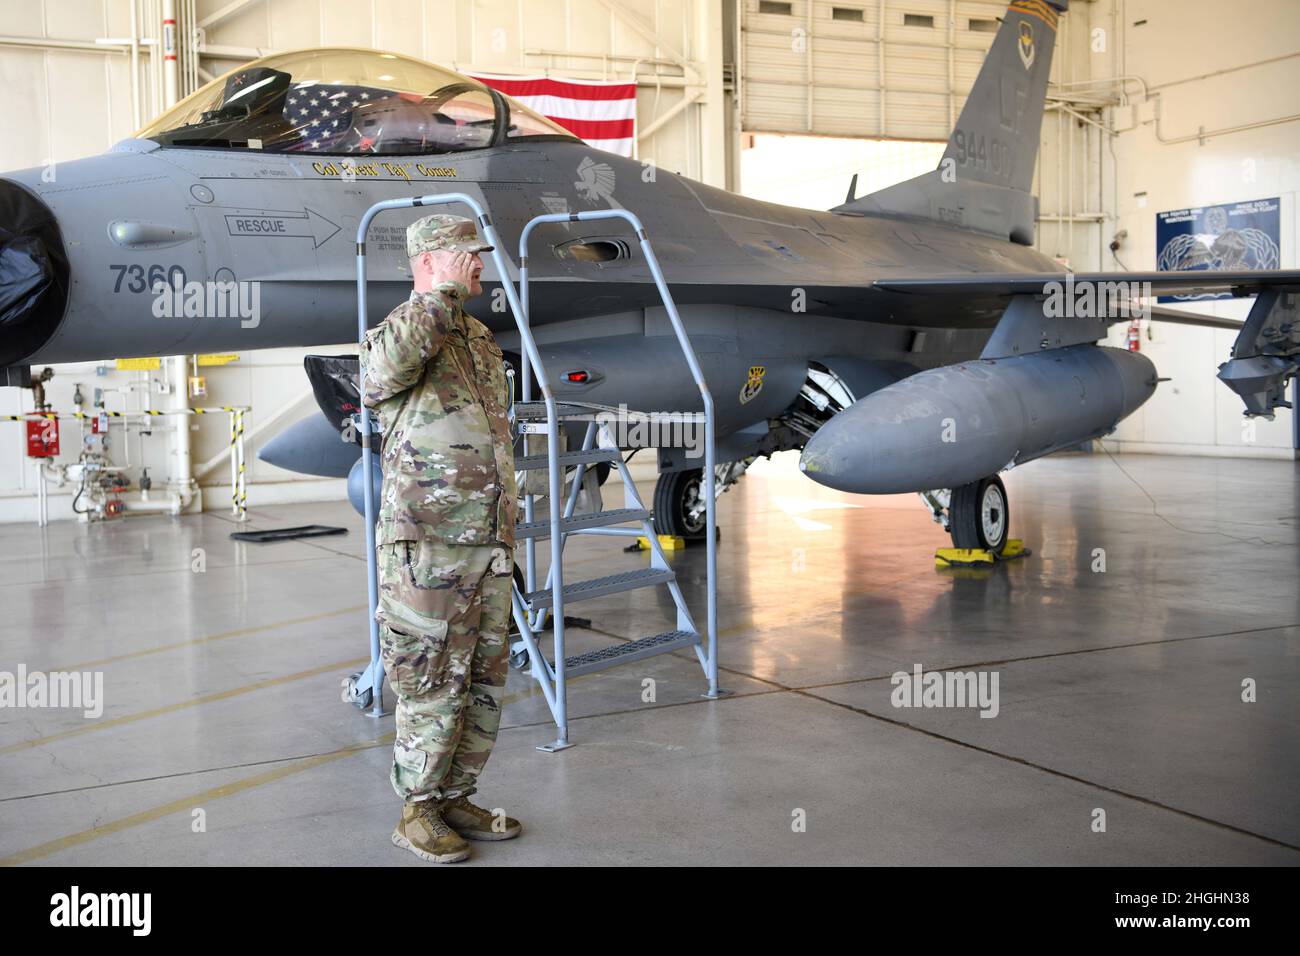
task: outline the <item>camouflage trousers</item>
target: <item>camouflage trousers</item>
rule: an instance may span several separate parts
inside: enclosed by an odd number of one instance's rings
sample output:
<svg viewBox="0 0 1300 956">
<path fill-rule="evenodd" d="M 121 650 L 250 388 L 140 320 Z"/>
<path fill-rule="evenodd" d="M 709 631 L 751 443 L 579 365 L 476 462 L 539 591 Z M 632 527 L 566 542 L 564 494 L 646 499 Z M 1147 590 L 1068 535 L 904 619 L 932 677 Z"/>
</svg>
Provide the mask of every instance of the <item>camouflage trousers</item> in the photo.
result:
<svg viewBox="0 0 1300 956">
<path fill-rule="evenodd" d="M 377 546 L 379 589 L 378 612 L 382 664 L 397 698 L 395 743 L 391 782 L 398 795 L 407 801 L 435 800 L 441 802 L 472 793 L 497 736 L 507 672 L 513 554 L 504 545 L 468 546 L 424 539 Z"/>
</svg>

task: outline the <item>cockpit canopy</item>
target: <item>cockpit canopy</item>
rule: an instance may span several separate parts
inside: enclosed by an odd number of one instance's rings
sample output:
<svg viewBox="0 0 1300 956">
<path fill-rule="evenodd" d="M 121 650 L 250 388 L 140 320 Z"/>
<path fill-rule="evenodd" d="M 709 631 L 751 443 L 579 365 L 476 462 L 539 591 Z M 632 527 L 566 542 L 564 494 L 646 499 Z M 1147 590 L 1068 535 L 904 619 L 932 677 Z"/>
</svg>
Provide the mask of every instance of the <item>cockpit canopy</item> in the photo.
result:
<svg viewBox="0 0 1300 956">
<path fill-rule="evenodd" d="M 330 48 L 282 53 L 264 57 L 208 83 L 135 135 L 171 147 L 229 148 L 281 153 L 396 155 L 449 153 L 483 148 L 523 138 L 577 138 L 559 125 L 475 79 L 406 56 L 360 49 Z"/>
</svg>

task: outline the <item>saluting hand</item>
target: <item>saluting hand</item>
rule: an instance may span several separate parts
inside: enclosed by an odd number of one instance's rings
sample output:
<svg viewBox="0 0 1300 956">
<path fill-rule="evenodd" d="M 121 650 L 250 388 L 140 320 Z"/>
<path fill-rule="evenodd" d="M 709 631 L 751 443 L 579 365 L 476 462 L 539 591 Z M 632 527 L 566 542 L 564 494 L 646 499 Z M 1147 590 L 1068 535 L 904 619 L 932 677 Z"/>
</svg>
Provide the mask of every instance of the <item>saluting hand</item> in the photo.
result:
<svg viewBox="0 0 1300 956">
<path fill-rule="evenodd" d="M 469 253 L 462 251 L 448 251 L 437 257 L 433 265 L 432 276 L 433 284 L 451 281 L 462 283 L 472 296 L 482 289 L 476 291 L 475 287 L 478 283 L 478 276 L 482 269 L 482 262 L 477 253 Z"/>
</svg>

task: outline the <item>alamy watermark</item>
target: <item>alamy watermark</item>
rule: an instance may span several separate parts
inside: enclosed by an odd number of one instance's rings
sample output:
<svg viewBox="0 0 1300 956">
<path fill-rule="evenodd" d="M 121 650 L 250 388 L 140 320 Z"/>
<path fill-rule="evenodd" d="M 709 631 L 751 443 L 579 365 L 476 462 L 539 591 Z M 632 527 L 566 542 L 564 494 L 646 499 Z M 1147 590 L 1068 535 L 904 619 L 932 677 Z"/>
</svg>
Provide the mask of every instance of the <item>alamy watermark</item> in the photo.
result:
<svg viewBox="0 0 1300 956">
<path fill-rule="evenodd" d="M 1149 282 L 1075 280 L 1073 273 L 1067 273 L 1064 282 L 1050 281 L 1043 285 L 1043 316 L 1050 318 L 1103 318 L 1118 319 L 1151 318 L 1152 287 Z"/>
<path fill-rule="evenodd" d="M 99 671 L 91 672 L 28 671 L 25 665 L 19 664 L 16 673 L 0 670 L 0 708 L 57 708 L 82 709 L 85 719 L 99 718 L 103 712 L 103 673 Z"/>
<path fill-rule="evenodd" d="M 696 413 L 654 412 L 630 414 L 627 405 L 621 402 L 616 411 L 600 411 L 594 417 L 597 424 L 610 427 L 612 437 L 618 447 L 683 447 L 687 458 L 697 458 L 704 454 L 705 424 L 703 420 L 696 420 Z"/>
<path fill-rule="evenodd" d="M 890 702 L 897 708 L 979 708 L 981 718 L 993 718 L 999 714 L 999 673 L 995 671 L 924 671 L 920 663 L 914 665 L 912 674 L 899 670 L 890 677 L 893 688 Z"/>
<path fill-rule="evenodd" d="M 49 920 L 51 926 L 67 928 L 86 927 L 117 927 L 130 928 L 134 936 L 149 936 L 151 931 L 151 892 L 98 893 L 81 891 L 79 886 L 73 885 L 68 893 L 55 893 L 50 900 L 51 910 Z"/>
<path fill-rule="evenodd" d="M 260 323 L 260 281 L 186 281 L 177 273 L 173 273 L 169 281 L 156 280 L 152 288 L 154 296 L 151 313 L 158 318 L 238 318 L 242 328 L 256 328 Z"/>
</svg>

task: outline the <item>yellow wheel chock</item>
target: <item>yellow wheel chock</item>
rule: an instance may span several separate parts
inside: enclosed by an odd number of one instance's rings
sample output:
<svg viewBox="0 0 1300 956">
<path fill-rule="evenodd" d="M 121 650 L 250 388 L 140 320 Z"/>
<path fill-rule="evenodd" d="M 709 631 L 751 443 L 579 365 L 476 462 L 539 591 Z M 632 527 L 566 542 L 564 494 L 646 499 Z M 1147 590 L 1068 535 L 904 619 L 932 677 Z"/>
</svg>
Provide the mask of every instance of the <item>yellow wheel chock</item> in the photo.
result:
<svg viewBox="0 0 1300 956">
<path fill-rule="evenodd" d="M 656 535 L 661 549 L 665 551 L 672 551 L 684 549 L 686 545 L 684 537 L 661 534 Z M 637 543 L 640 550 L 647 551 L 652 549 L 648 539 L 642 535 L 637 538 Z"/>
<path fill-rule="evenodd" d="M 1028 556 L 1032 553 L 1025 547 L 1022 539 L 1009 539 L 1000 554 L 981 549 L 940 548 L 935 552 L 935 568 L 946 568 L 959 567 L 966 568 L 991 566 L 997 562 L 1003 562 Z"/>
</svg>

